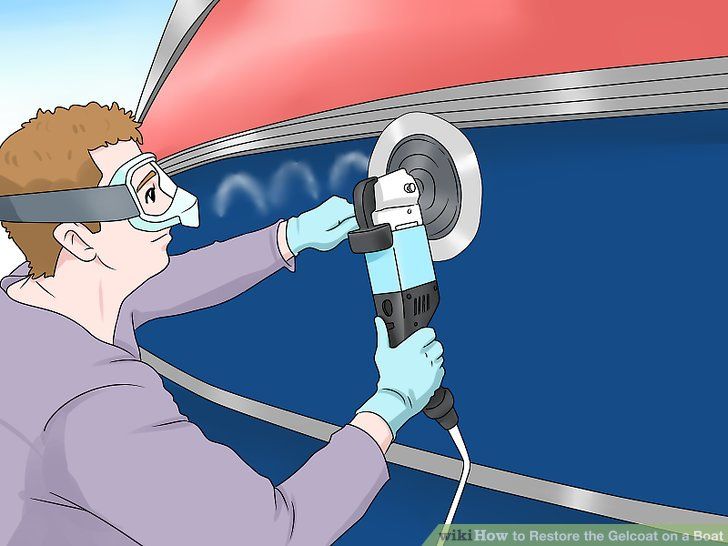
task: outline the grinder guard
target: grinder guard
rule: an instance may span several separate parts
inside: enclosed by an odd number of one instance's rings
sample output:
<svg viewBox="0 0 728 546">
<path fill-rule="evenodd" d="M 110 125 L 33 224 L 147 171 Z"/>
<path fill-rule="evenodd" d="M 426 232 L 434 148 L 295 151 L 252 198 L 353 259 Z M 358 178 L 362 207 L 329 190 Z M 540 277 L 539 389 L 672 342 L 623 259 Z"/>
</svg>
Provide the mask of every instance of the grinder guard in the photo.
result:
<svg viewBox="0 0 728 546">
<path fill-rule="evenodd" d="M 387 126 L 377 140 L 369 164 L 368 176 L 381 177 L 402 169 L 416 181 L 420 196 L 418 202 L 434 262 L 448 260 L 465 250 L 477 233 L 481 217 L 482 197 L 482 179 L 476 154 L 466 136 L 458 129 L 443 119 L 433 115 L 419 112 L 413 112 L 402 115 Z"/>
</svg>

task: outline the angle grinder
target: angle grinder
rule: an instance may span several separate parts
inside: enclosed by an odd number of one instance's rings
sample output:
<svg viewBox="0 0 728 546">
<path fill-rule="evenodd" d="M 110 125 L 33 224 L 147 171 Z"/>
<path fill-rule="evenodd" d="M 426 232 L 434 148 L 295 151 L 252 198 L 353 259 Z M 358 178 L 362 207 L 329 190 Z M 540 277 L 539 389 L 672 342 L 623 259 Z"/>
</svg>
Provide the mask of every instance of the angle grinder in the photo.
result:
<svg viewBox="0 0 728 546">
<path fill-rule="evenodd" d="M 378 139 L 369 163 L 369 178 L 361 181 L 354 188 L 353 200 L 358 229 L 349 233 L 348 238 L 352 253 L 364 254 L 377 314 L 386 322 L 390 346 L 394 348 L 416 331 L 429 325 L 440 301 L 440 289 L 435 274 L 433 262 L 452 259 L 468 246 L 477 233 L 481 216 L 482 182 L 476 155 L 470 143 L 463 133 L 442 118 L 425 113 L 413 112 L 401 116 L 388 125 Z M 459 418 L 454 406 L 454 397 L 448 388 L 439 387 L 423 411 L 450 433 L 463 458 L 463 471 L 456 495 L 445 523 L 450 524 L 466 481 L 470 463 L 458 426 Z"/>
</svg>

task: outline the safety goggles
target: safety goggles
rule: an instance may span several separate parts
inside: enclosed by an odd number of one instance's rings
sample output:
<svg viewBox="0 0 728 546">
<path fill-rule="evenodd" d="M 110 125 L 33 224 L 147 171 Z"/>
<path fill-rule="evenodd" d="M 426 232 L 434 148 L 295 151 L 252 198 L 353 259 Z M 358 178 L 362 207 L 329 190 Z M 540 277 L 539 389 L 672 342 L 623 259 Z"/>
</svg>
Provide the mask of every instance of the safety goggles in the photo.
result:
<svg viewBox="0 0 728 546">
<path fill-rule="evenodd" d="M 127 220 L 137 229 L 144 231 L 159 231 L 178 224 L 191 227 L 199 227 L 199 213 L 197 197 L 175 185 L 159 166 L 153 154 L 146 153 L 135 157 L 125 163 L 115 172 L 108 186 L 0 196 L 0 220 L 11 222 L 36 223 L 99 222 Z"/>
</svg>

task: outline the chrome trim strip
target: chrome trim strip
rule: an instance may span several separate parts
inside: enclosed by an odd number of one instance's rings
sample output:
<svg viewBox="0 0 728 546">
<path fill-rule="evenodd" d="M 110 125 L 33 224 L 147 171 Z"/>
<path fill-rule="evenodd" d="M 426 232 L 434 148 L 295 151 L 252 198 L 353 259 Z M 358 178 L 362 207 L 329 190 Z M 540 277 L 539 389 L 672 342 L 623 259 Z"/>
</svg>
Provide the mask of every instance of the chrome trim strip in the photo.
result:
<svg viewBox="0 0 728 546">
<path fill-rule="evenodd" d="M 435 114 L 462 128 L 652 114 L 728 108 L 728 57 L 596 70 L 580 72 L 522 78 L 467 85 L 384 99 L 318 113 L 223 137 L 182 151 L 160 161 L 160 165 L 172 175 L 219 159 L 295 147 L 378 136 L 391 121 L 405 113 L 415 111 Z"/>
<path fill-rule="evenodd" d="M 485 466 L 474 463 L 468 480 L 469 484 L 535 500 L 624 521 L 660 527 L 682 524 L 698 525 L 709 524 L 728 525 L 728 517 L 625 498 L 548 481 Z M 315 419 L 244 397 L 208 384 L 171 365 L 145 349 L 141 349 L 141 358 L 162 376 L 199 396 L 229 409 L 319 440 L 328 441 L 333 433 L 340 429 L 336 425 Z M 388 462 L 457 481 L 460 475 L 462 461 L 449 457 L 396 443 L 391 446 L 386 455 Z"/>
<path fill-rule="evenodd" d="M 136 121 L 142 122 L 163 84 L 189 43 L 208 15 L 219 0 L 177 0 L 170 15 L 157 48 L 136 109 Z"/>
</svg>

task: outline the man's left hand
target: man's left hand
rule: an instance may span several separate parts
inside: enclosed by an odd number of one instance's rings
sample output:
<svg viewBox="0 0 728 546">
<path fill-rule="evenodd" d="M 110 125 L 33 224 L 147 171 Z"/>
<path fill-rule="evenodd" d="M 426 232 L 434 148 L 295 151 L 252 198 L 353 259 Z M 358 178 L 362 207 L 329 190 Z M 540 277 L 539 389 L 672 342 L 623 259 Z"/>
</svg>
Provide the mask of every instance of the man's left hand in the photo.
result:
<svg viewBox="0 0 728 546">
<path fill-rule="evenodd" d="M 294 255 L 307 248 L 314 248 L 318 250 L 325 251 L 332 249 L 345 239 L 348 233 L 358 227 L 354 214 L 354 206 L 341 197 L 333 196 L 317 207 L 288 220 L 286 228 L 286 240 L 289 248 Z"/>
</svg>

